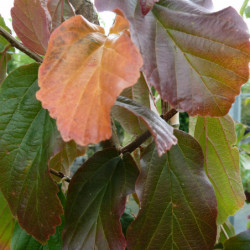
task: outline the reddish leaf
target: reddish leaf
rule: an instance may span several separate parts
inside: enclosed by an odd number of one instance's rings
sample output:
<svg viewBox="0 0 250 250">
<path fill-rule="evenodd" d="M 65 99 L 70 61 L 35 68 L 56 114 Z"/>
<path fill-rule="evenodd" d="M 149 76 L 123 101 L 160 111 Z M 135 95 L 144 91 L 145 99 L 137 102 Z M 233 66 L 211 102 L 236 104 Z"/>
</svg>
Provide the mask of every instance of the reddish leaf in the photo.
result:
<svg viewBox="0 0 250 250">
<path fill-rule="evenodd" d="M 39 54 L 44 55 L 47 49 L 50 35 L 51 18 L 46 5 L 48 0 L 14 0 L 14 6 L 11 10 L 13 28 L 18 36 L 25 46 Z"/>
<path fill-rule="evenodd" d="M 40 102 L 36 99 L 35 94 L 38 89 L 37 80 L 38 70 L 39 64 L 29 64 L 29 65 L 21 67 L 12 72 L 5 80 L 2 85 L 0 91 L 0 187 L 7 201 L 14 216 L 16 216 L 20 224 L 28 233 L 33 235 L 38 240 L 43 243 L 47 241 L 50 235 L 55 234 L 55 227 L 61 223 L 60 216 L 63 213 L 61 204 L 57 196 L 57 186 L 51 178 L 48 172 L 48 162 L 56 145 L 55 140 L 58 133 L 56 126 L 55 121 L 50 118 L 48 112 L 42 108 Z"/>
<path fill-rule="evenodd" d="M 126 88 L 135 84 L 140 75 L 139 70 L 142 65 L 142 60 L 139 52 L 132 42 L 128 32 L 123 30 L 120 35 L 112 34 L 105 36 L 103 28 L 90 23 L 81 16 L 75 16 L 65 22 L 53 32 L 49 43 L 49 47 L 43 63 L 39 70 L 39 85 L 41 89 L 37 94 L 37 98 L 42 101 L 43 107 L 49 110 L 51 116 L 57 119 L 57 125 L 64 140 L 68 141 L 72 139 L 78 144 L 83 146 L 92 143 L 111 138 L 110 110 L 119 94 Z M 121 22 L 123 28 L 124 21 Z M 120 25 L 116 23 L 116 27 Z"/>
<path fill-rule="evenodd" d="M 132 0 L 96 0 L 95 2 L 99 11 L 108 10 L 119 8 L 123 11 L 130 22 L 132 38 L 140 49 L 144 60 L 143 72 L 144 71 L 148 82 L 152 84 L 158 91 L 164 100 L 170 102 L 172 106 L 183 111 L 187 111 L 190 115 L 201 114 L 199 115 L 221 116 L 225 115 L 229 110 L 235 98 L 240 92 L 241 85 L 248 80 L 249 70 L 248 66 L 250 50 L 249 37 L 247 26 L 235 10 L 231 7 L 218 12 L 213 13 L 189 0 L 163 0 L 155 4 L 153 9 L 145 17 L 141 13 L 139 2 Z"/>
<path fill-rule="evenodd" d="M 64 245 L 64 250 L 69 249 L 73 249 L 77 250 L 84 249 L 123 250 L 126 246 L 126 242 L 122 232 L 120 220 L 125 208 L 126 198 L 128 194 L 134 193 L 135 184 L 139 171 L 133 159 L 130 154 L 126 154 L 121 157 L 114 149 L 106 149 L 97 153 L 85 163 L 76 173 L 73 177 L 70 183 L 67 198 L 65 214 L 66 227 L 63 235 Z"/>
<path fill-rule="evenodd" d="M 74 12 L 71 6 L 68 1 L 69 0 L 48 0 L 47 6 L 48 8 L 48 10 L 51 16 L 52 22 L 52 30 L 53 30 L 59 26 L 62 22 L 71 17 L 74 16 Z M 68 14 L 64 15 L 66 11 L 66 13 Z"/>
<path fill-rule="evenodd" d="M 173 145 L 177 144 L 177 140 L 175 136 L 173 134 L 173 127 L 172 127 L 167 123 L 158 115 L 149 109 L 137 103 L 136 102 L 125 97 L 118 97 L 117 102 L 114 104 L 116 105 L 125 109 L 126 109 L 131 112 L 142 120 L 147 126 L 150 131 L 154 137 L 156 143 L 159 156 L 163 154 L 173 146 L 171 145 Z"/>
<path fill-rule="evenodd" d="M 190 0 L 193 1 L 195 3 L 200 5 L 206 8 L 211 9 L 213 7 L 213 3 L 212 0 Z"/>
<path fill-rule="evenodd" d="M 141 10 L 143 15 L 146 15 L 153 7 L 156 2 L 159 2 L 159 0 L 140 0 Z"/>
<path fill-rule="evenodd" d="M 145 249 L 152 250 L 161 249 L 212 250 L 216 239 L 216 217 L 217 213 L 216 206 L 216 198 L 212 186 L 209 182 L 204 170 L 204 164 L 202 151 L 197 141 L 189 135 L 180 131 L 175 131 L 175 134 L 178 139 L 178 145 L 174 146 L 165 154 L 160 159 L 154 144 L 151 144 L 144 152 L 141 159 L 141 172 L 136 185 L 136 191 L 141 203 L 141 208 L 137 218 L 129 227 L 127 232 L 128 250 L 138 250 Z"/>
</svg>

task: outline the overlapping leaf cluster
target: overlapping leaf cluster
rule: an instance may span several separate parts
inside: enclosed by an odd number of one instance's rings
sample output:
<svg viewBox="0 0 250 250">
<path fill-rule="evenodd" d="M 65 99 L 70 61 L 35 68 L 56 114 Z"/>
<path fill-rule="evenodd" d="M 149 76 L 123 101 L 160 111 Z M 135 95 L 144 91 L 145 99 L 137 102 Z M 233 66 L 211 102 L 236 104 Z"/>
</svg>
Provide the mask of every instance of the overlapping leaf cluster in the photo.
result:
<svg viewBox="0 0 250 250">
<path fill-rule="evenodd" d="M 213 13 L 211 0 L 96 0 L 95 5 L 99 11 L 109 10 L 116 12 L 116 19 L 107 36 L 103 28 L 74 13 L 74 9 L 69 0 L 15 0 L 12 10 L 13 28 L 24 45 L 34 52 L 44 56 L 42 65 L 35 63 L 19 67 L 6 77 L 6 65 L 10 52 L 14 50 L 6 39 L 0 36 L 0 81 L 4 79 L 0 89 L 0 184 L 1 194 L 0 205 L 5 204 L 1 212 L 0 220 L 6 228 L 0 236 L 0 246 L 8 246 L 11 234 L 14 229 L 11 245 L 13 249 L 51 249 L 92 249 L 213 249 L 215 242 L 223 243 L 226 249 L 232 249 L 237 243 L 243 248 L 249 243 L 249 231 L 226 240 L 218 237 L 217 229 L 224 228 L 227 218 L 243 206 L 245 198 L 239 171 L 239 152 L 235 146 L 236 140 L 233 121 L 227 114 L 242 85 L 249 79 L 248 65 L 250 52 L 249 34 L 245 23 L 232 7 Z M 71 178 L 67 193 L 66 204 L 61 190 L 58 196 L 58 187 L 49 172 L 49 167 L 58 172 L 58 176 L 70 175 L 70 168 L 76 157 L 85 153 L 89 144 L 97 144 L 109 139 L 108 145 L 88 159 Z M 167 102 L 175 109 L 186 112 L 191 116 L 198 115 L 193 136 L 173 128 L 167 121 L 171 117 L 156 106 L 157 92 L 163 104 Z M 130 195 L 134 196 L 140 209 L 133 222 L 128 226 L 125 239 L 120 220 Z M 139 138 L 122 148 L 116 134 L 115 121 L 119 121 L 125 132 Z M 1 18 L 0 26 L 9 31 Z M 18 221 L 15 227 L 11 213 Z M 65 211 L 65 225 L 62 215 Z M 151 135 L 154 140 L 147 140 Z"/>
</svg>

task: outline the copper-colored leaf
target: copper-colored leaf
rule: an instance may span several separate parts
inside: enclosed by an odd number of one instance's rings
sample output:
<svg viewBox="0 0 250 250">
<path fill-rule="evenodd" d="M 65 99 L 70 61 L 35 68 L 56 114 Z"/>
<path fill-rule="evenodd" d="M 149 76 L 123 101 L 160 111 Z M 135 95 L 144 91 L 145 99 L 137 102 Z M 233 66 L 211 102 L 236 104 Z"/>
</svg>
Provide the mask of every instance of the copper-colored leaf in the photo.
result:
<svg viewBox="0 0 250 250">
<path fill-rule="evenodd" d="M 51 17 L 48 11 L 47 6 L 47 0 L 14 0 L 14 6 L 11 10 L 13 28 L 18 36 L 25 46 L 34 51 L 42 55 L 44 55 L 46 51 L 50 34 Z"/>
<path fill-rule="evenodd" d="M 143 72 L 144 72 L 148 82 L 157 89 L 164 101 L 168 101 L 175 108 L 187 112 L 191 115 L 214 116 L 224 116 L 229 110 L 235 98 L 240 92 L 241 85 L 248 81 L 249 69 L 248 65 L 250 53 L 249 35 L 246 24 L 236 11 L 230 7 L 218 12 L 212 12 L 202 6 L 209 6 L 212 2 L 199 0 L 162 0 L 154 4 L 153 8 L 145 17 L 141 12 L 139 1 L 131 0 L 95 0 L 95 4 L 99 11 L 110 10 L 117 8 L 121 9 L 130 22 L 130 28 L 132 39 L 139 47 L 144 60 Z"/>
<path fill-rule="evenodd" d="M 111 138 L 110 110 L 122 90 L 135 84 L 140 75 L 139 69 L 142 65 L 142 60 L 139 52 L 131 40 L 129 34 L 126 30 L 118 34 L 111 34 L 107 37 L 104 33 L 103 28 L 90 23 L 81 16 L 75 16 L 66 21 L 54 31 L 51 37 L 47 53 L 39 71 L 39 85 L 41 89 L 37 92 L 37 97 L 42 103 L 43 107 L 49 110 L 51 116 L 57 119 L 57 126 L 64 140 L 68 141 L 72 139 L 78 144 L 83 146 L 92 143 Z"/>
</svg>

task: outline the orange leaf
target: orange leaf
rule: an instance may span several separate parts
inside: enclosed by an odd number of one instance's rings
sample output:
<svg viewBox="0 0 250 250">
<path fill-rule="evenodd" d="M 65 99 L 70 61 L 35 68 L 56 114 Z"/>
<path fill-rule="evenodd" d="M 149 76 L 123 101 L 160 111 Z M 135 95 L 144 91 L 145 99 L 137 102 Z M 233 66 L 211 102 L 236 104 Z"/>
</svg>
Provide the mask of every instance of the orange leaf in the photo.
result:
<svg viewBox="0 0 250 250">
<path fill-rule="evenodd" d="M 122 90 L 135 84 L 140 75 L 139 70 L 143 63 L 140 53 L 131 40 L 128 31 L 123 29 L 125 21 L 120 15 L 115 24 L 115 33 L 111 33 L 107 37 L 102 28 L 89 22 L 81 16 L 75 16 L 66 21 L 53 32 L 50 39 L 47 53 L 39 71 L 39 81 L 40 91 L 37 92 L 37 97 L 42 103 L 43 107 L 49 110 L 51 117 L 56 118 L 58 128 L 64 140 L 68 141 L 72 139 L 78 144 L 83 146 L 92 143 L 96 143 L 111 137 L 110 110 Z M 119 23 L 122 27 L 121 32 L 117 34 Z"/>
</svg>

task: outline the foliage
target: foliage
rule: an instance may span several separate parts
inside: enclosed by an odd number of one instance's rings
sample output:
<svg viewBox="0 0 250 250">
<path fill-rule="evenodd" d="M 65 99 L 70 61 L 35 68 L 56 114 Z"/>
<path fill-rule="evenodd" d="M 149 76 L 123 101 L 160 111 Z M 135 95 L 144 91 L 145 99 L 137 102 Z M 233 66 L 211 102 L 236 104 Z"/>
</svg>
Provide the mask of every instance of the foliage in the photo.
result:
<svg viewBox="0 0 250 250">
<path fill-rule="evenodd" d="M 0 125 L 0 247 L 8 249 L 105 249 L 109 250 L 142 249 L 213 249 L 215 245 L 227 249 L 247 249 L 250 240 L 249 231 L 235 236 L 234 231 L 227 219 L 243 206 L 245 197 L 240 175 L 240 170 L 247 176 L 245 159 L 250 155 L 249 144 L 244 143 L 246 128 L 239 124 L 235 125 L 227 114 L 243 84 L 248 81 L 250 45 L 247 27 L 240 15 L 231 7 L 215 13 L 211 10 L 212 0 L 95 0 L 95 7 L 100 11 L 108 10 L 116 12 L 116 19 L 108 34 L 95 21 L 76 14 L 69 0 L 15 0 L 11 11 L 13 28 L 21 43 L 12 36 L 10 31 L 0 16 Z M 171 127 L 171 118 L 181 111 L 181 130 Z M 72 165 L 78 156 L 84 156 L 80 167 Z M 247 16 L 247 0 L 241 11 Z M 250 189 L 243 181 L 245 189 Z M 188 122 L 194 124 L 188 128 Z"/>
</svg>

